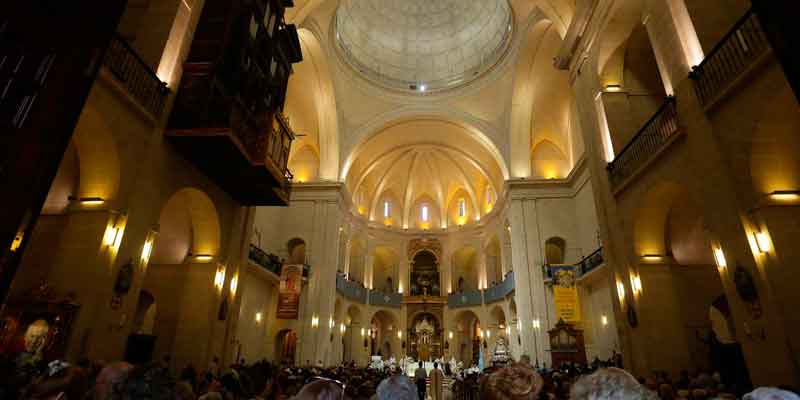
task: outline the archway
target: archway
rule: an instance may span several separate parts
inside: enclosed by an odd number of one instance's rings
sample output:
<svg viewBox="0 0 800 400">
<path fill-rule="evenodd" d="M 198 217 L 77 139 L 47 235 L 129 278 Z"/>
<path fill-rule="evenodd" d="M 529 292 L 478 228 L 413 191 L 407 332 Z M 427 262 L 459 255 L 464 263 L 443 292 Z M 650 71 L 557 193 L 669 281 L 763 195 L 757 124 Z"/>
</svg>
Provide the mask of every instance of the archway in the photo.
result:
<svg viewBox="0 0 800 400">
<path fill-rule="evenodd" d="M 474 291 L 480 289 L 480 283 L 479 270 L 477 264 L 477 253 L 476 249 L 470 246 L 465 246 L 454 252 L 452 257 L 453 279 L 453 284 L 454 292 L 459 293 L 467 291 Z"/>
<path fill-rule="evenodd" d="M 456 316 L 455 321 L 454 343 L 450 344 L 453 353 L 460 361 L 464 363 L 465 368 L 473 365 L 477 365 L 481 347 L 482 330 L 480 320 L 474 312 L 467 310 L 459 312 Z"/>
<path fill-rule="evenodd" d="M 486 255 L 486 267 L 487 281 L 489 281 L 489 287 L 494 286 L 500 283 L 504 280 L 502 269 L 502 265 L 503 261 L 501 255 L 501 250 L 499 241 L 497 235 L 492 235 L 487 244 L 484 251 Z"/>
<path fill-rule="evenodd" d="M 411 264 L 411 279 L 410 292 L 412 296 L 439 296 L 441 291 L 439 265 L 439 261 L 434 253 L 427 250 L 423 250 L 414 254 Z"/>
<path fill-rule="evenodd" d="M 162 209 L 159 219 L 159 234 L 154 242 L 151 259 L 151 264 L 182 264 L 189 254 L 197 261 L 208 261 L 219 255 L 221 236 L 220 225 L 215 205 L 208 195 L 198 189 L 186 188 L 176 192 L 171 196 Z"/>
<path fill-rule="evenodd" d="M 563 264 L 565 259 L 566 242 L 563 238 L 557 237 L 551 237 L 545 241 L 545 260 L 546 264 L 550 265 L 554 265 Z"/>
<path fill-rule="evenodd" d="M 382 291 L 387 294 L 398 292 L 399 276 L 399 258 L 396 252 L 390 247 L 380 246 L 375 249 L 373 261 L 373 285 L 375 289 Z"/>
<path fill-rule="evenodd" d="M 347 309 L 345 325 L 346 327 L 344 338 L 344 342 L 343 357 L 345 362 L 357 361 L 362 360 L 362 355 L 361 351 L 364 347 L 361 340 L 367 340 L 361 336 L 361 330 L 365 328 L 362 318 L 363 313 L 359 306 L 351 304 Z"/>
<path fill-rule="evenodd" d="M 392 313 L 386 310 L 379 310 L 371 317 L 369 328 L 369 345 L 370 355 L 375 356 L 380 356 L 387 360 L 391 357 L 400 358 L 401 354 L 397 351 L 400 347 L 398 340 L 402 340 L 396 336 L 396 332 L 401 329 L 398 323 L 398 318 Z"/>
<path fill-rule="evenodd" d="M 280 363 L 285 363 L 290 365 L 294 365 L 296 357 L 297 336 L 296 331 L 289 329 L 278 331 L 277 336 L 275 354 L 276 354 L 275 359 Z"/>
<path fill-rule="evenodd" d="M 291 239 L 287 243 L 287 252 L 289 256 L 287 260 L 287 264 L 306 264 L 306 244 L 304 240 L 296 237 Z"/>
<path fill-rule="evenodd" d="M 443 350 L 443 332 L 441 322 L 434 314 L 426 311 L 422 311 L 414 314 L 409 325 L 409 332 L 408 336 L 409 342 L 409 355 L 415 359 L 421 361 L 431 361 L 435 359 L 440 358 L 444 355 Z"/>
</svg>

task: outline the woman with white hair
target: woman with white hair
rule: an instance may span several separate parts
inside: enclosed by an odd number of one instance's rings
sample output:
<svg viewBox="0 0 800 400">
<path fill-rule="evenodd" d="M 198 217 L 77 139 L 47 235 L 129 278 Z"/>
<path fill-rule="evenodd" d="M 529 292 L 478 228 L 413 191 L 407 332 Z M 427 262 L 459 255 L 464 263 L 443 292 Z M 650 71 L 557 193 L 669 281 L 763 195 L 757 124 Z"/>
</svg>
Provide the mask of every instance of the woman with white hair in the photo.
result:
<svg viewBox="0 0 800 400">
<path fill-rule="evenodd" d="M 800 396 L 792 392 L 772 387 L 762 387 L 744 395 L 742 400 L 800 400 Z"/>
<path fill-rule="evenodd" d="M 627 372 L 618 368 L 601 369 L 590 375 L 586 375 L 577 380 L 571 389 L 571 393 L 570 398 L 574 400 L 657 400 L 658 396 L 637 382 L 635 378 Z"/>
<path fill-rule="evenodd" d="M 417 388 L 410 378 L 404 375 L 395 375 L 387 378 L 382 381 L 377 388 L 377 396 L 378 400 L 418 400 Z"/>
</svg>

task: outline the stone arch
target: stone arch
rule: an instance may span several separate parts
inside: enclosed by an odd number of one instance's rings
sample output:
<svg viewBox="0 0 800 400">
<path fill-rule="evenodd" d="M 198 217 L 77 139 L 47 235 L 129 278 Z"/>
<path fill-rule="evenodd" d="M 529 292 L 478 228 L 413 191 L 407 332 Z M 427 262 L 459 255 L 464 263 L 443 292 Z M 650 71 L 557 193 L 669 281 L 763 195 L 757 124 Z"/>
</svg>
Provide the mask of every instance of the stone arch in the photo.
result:
<svg viewBox="0 0 800 400">
<path fill-rule="evenodd" d="M 480 286 L 480 280 L 477 255 L 477 250 L 471 246 L 463 246 L 457 250 L 452 254 L 453 259 L 451 264 L 453 269 L 452 284 L 455 292 L 459 292 L 461 288 L 465 291 L 479 290 Z"/>
<path fill-rule="evenodd" d="M 486 268 L 487 280 L 490 285 L 494 284 L 498 284 L 504 280 L 502 264 L 503 262 L 500 242 L 497 235 L 495 234 L 490 237 L 485 246 L 484 251 L 486 255 Z"/>
<path fill-rule="evenodd" d="M 378 351 L 381 351 L 383 357 L 387 359 L 392 356 L 399 358 L 400 354 L 395 354 L 391 352 L 399 347 L 394 342 L 398 340 L 395 333 L 397 329 L 402 329 L 399 325 L 400 318 L 395 312 L 384 309 L 381 309 L 374 312 L 370 319 L 370 351 L 372 355 L 377 355 Z M 388 350 L 390 354 L 383 354 L 388 344 Z"/>
<path fill-rule="evenodd" d="M 569 160 L 560 147 L 553 142 L 547 139 L 543 139 L 533 146 L 530 157 L 532 174 L 533 178 L 547 179 L 565 178 L 569 173 L 570 169 Z"/>
<path fill-rule="evenodd" d="M 467 224 L 471 220 L 479 219 L 481 213 L 479 205 L 475 199 L 462 187 L 459 187 L 452 191 L 446 203 L 447 205 L 444 215 L 444 221 L 447 226 L 459 226 Z M 460 215 L 459 211 L 461 201 L 463 201 L 465 211 L 463 216 Z"/>
<path fill-rule="evenodd" d="M 377 246 L 374 251 L 373 264 L 373 284 L 375 289 L 380 290 L 386 293 L 396 293 L 398 289 L 399 277 L 399 263 L 400 259 L 396 251 L 390 247 L 382 246 Z"/>
<path fill-rule="evenodd" d="M 198 189 L 192 188 L 184 188 L 174 193 L 163 206 L 159 219 L 159 232 L 153 247 L 152 264 L 179 264 L 183 262 L 187 255 L 215 257 L 219 255 L 221 239 L 221 232 L 219 218 L 214 203 L 206 193 Z"/>
<path fill-rule="evenodd" d="M 545 242 L 545 258 L 546 264 L 562 264 L 565 262 L 566 246 L 566 240 L 560 237 L 550 237 Z"/>
<path fill-rule="evenodd" d="M 287 263 L 292 264 L 305 264 L 307 259 L 306 250 L 306 241 L 299 237 L 295 237 L 290 239 L 287 243 L 287 255 L 288 253 Z"/>
<path fill-rule="evenodd" d="M 499 138 L 499 132 L 489 124 L 469 114 L 451 107 L 439 106 L 435 107 L 427 106 L 410 106 L 401 107 L 377 116 L 363 125 L 354 132 L 351 143 L 355 143 L 342 165 L 340 176 L 344 178 L 347 176 L 355 161 L 364 150 L 365 144 L 388 128 L 400 124 L 418 120 L 431 120 L 455 125 L 461 127 L 474 140 L 481 144 L 492 157 L 500 170 L 500 174 L 503 180 L 509 179 L 507 163 L 492 138 Z"/>
<path fill-rule="evenodd" d="M 106 117 L 89 104 L 83 110 L 73 135 L 73 142 L 78 155 L 80 177 L 76 197 L 80 198 L 91 197 L 98 197 L 107 201 L 114 198 L 119 190 L 121 170 L 117 144 L 113 136 L 111 126 Z"/>
<path fill-rule="evenodd" d="M 797 134 L 800 130 L 800 109 L 789 85 L 782 85 L 779 90 L 775 91 L 769 101 L 764 103 L 759 115 L 758 122 L 752 135 L 751 146 L 749 150 L 749 172 L 755 197 L 759 198 L 775 191 L 800 190 L 800 139 Z"/>
<path fill-rule="evenodd" d="M 318 180 L 329 181 L 337 181 L 339 165 L 339 143 L 338 120 L 335 91 L 325 50 L 321 44 L 317 34 L 308 28 L 300 28 L 298 34 L 304 57 L 304 61 L 294 68 L 302 74 L 294 74 L 290 83 L 291 89 L 298 88 L 287 93 L 287 101 L 290 106 L 287 111 L 291 112 L 296 99 L 312 99 L 313 110 L 306 110 L 298 112 L 297 119 L 308 118 L 307 124 L 309 129 L 315 131 L 310 133 L 311 137 L 300 141 L 315 144 L 318 151 L 319 164 L 318 171 Z M 308 107 L 297 104 L 302 109 Z M 292 96 L 296 91 L 298 96 Z M 309 112 L 314 114 L 309 116 Z"/>
<path fill-rule="evenodd" d="M 470 366 L 473 362 L 477 362 L 477 355 L 480 350 L 481 342 L 480 338 L 483 328 L 479 318 L 472 310 L 464 310 L 457 313 L 454 319 L 455 323 L 454 336 L 454 343 L 451 343 L 451 351 L 458 356 L 459 360 Z"/>
<path fill-rule="evenodd" d="M 296 181 L 301 183 L 317 181 L 319 178 L 319 166 L 320 162 L 317 149 L 310 144 L 303 145 L 291 155 L 288 165 Z"/>
</svg>

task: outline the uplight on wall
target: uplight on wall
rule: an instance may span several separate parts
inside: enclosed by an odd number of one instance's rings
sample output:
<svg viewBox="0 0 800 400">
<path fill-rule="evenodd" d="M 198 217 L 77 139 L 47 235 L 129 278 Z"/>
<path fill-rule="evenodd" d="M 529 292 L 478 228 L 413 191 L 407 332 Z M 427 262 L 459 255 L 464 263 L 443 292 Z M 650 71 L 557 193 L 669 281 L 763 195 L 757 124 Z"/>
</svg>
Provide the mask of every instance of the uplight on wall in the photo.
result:
<svg viewBox="0 0 800 400">
<path fill-rule="evenodd" d="M 534 319 L 532 322 L 533 328 L 539 330 L 541 326 L 540 321 L 539 319 Z"/>
<path fill-rule="evenodd" d="M 448 337 L 451 341 L 453 338 L 453 332 L 451 331 L 450 332 L 449 330 Z"/>
<path fill-rule="evenodd" d="M 770 199 L 780 202 L 793 202 L 800 201 L 800 191 L 796 190 L 778 190 L 772 192 L 768 195 Z"/>
<path fill-rule="evenodd" d="M 340 325 L 340 333 L 343 334 L 346 332 L 346 327 L 344 323 L 343 323 L 341 324 Z"/>
<path fill-rule="evenodd" d="M 101 205 L 105 203 L 104 199 L 100 197 L 82 197 L 77 200 L 79 201 L 81 205 L 88 206 L 96 206 Z"/>
<path fill-rule="evenodd" d="M 221 292 L 224 286 L 225 277 L 226 271 L 224 266 L 220 265 L 215 273 L 214 282 L 214 287 L 218 290 L 216 291 Z"/>
<path fill-rule="evenodd" d="M 402 331 L 398 329 L 397 331 L 397 335 L 398 339 L 402 339 Z"/>
<path fill-rule="evenodd" d="M 329 320 L 329 327 L 331 330 L 335 326 L 335 322 L 332 317 Z"/>
<path fill-rule="evenodd" d="M 238 274 L 232 277 L 230 283 L 230 289 L 231 297 L 235 297 L 238 285 Z"/>
<path fill-rule="evenodd" d="M 721 270 L 726 268 L 727 266 L 727 261 L 723 250 L 719 247 L 714 247 L 713 250 L 714 258 L 718 268 Z"/>
<path fill-rule="evenodd" d="M 506 336 L 509 337 L 511 336 L 511 330 L 510 326 L 506 326 L 505 332 L 506 330 Z"/>
<path fill-rule="evenodd" d="M 608 319 L 606 315 L 602 315 L 601 318 L 601 322 L 603 326 L 609 325 L 608 324 Z"/>
<path fill-rule="evenodd" d="M 312 316 L 311 321 L 311 327 L 313 328 L 317 328 L 319 325 L 319 317 L 315 316 Z"/>
<path fill-rule="evenodd" d="M 624 283 L 618 280 L 616 284 L 617 288 L 617 291 L 620 303 L 623 303 L 625 298 L 625 288 Z"/>
<path fill-rule="evenodd" d="M 622 91 L 622 88 L 620 84 L 607 84 L 606 86 L 605 84 L 604 91 L 607 92 L 618 92 Z"/>
<path fill-rule="evenodd" d="M 195 261 L 204 262 L 208 262 L 212 260 L 213 258 L 213 256 L 208 254 L 199 254 L 193 256 L 195 260 Z"/>
<path fill-rule="evenodd" d="M 255 315 L 255 319 L 256 323 L 260 323 L 262 319 L 262 314 L 261 312 L 257 312 Z"/>
<path fill-rule="evenodd" d="M 768 236 L 765 232 L 761 231 L 762 232 L 754 232 L 754 236 L 757 246 L 758 250 L 762 253 L 767 253 L 771 251 L 772 247 Z"/>
<path fill-rule="evenodd" d="M 646 254 L 642 256 L 643 261 L 650 262 L 658 262 L 662 260 L 662 256 L 657 254 Z"/>
<path fill-rule="evenodd" d="M 15 252 L 18 250 L 22 243 L 24 236 L 24 232 L 17 232 L 14 239 L 11 244 L 10 249 L 11 252 Z"/>
<path fill-rule="evenodd" d="M 478 336 L 482 338 L 483 336 L 483 332 L 480 328 L 478 331 Z"/>
<path fill-rule="evenodd" d="M 403 294 L 403 289 L 402 282 L 399 282 L 398 285 L 398 292 L 399 294 Z"/>
<path fill-rule="evenodd" d="M 364 337 L 365 335 L 365 329 L 363 328 L 361 328 L 360 333 L 361 337 Z"/>
<path fill-rule="evenodd" d="M 642 284 L 640 276 L 637 274 L 632 274 L 630 275 L 631 285 L 632 291 L 634 295 L 640 295 L 642 292 Z"/>
</svg>

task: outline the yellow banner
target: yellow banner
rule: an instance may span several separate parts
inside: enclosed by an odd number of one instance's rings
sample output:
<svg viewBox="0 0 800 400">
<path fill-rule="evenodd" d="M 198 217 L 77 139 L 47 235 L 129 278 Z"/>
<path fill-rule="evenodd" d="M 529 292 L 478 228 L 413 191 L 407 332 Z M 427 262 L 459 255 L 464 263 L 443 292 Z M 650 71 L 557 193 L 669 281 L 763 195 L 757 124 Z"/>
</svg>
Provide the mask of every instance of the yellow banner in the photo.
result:
<svg viewBox="0 0 800 400">
<path fill-rule="evenodd" d="M 555 307 L 558 318 L 562 319 L 566 322 L 574 323 L 581 321 L 581 316 L 580 307 L 577 290 L 575 286 L 569 287 L 565 287 L 558 285 L 554 285 L 553 290 Z"/>
</svg>

